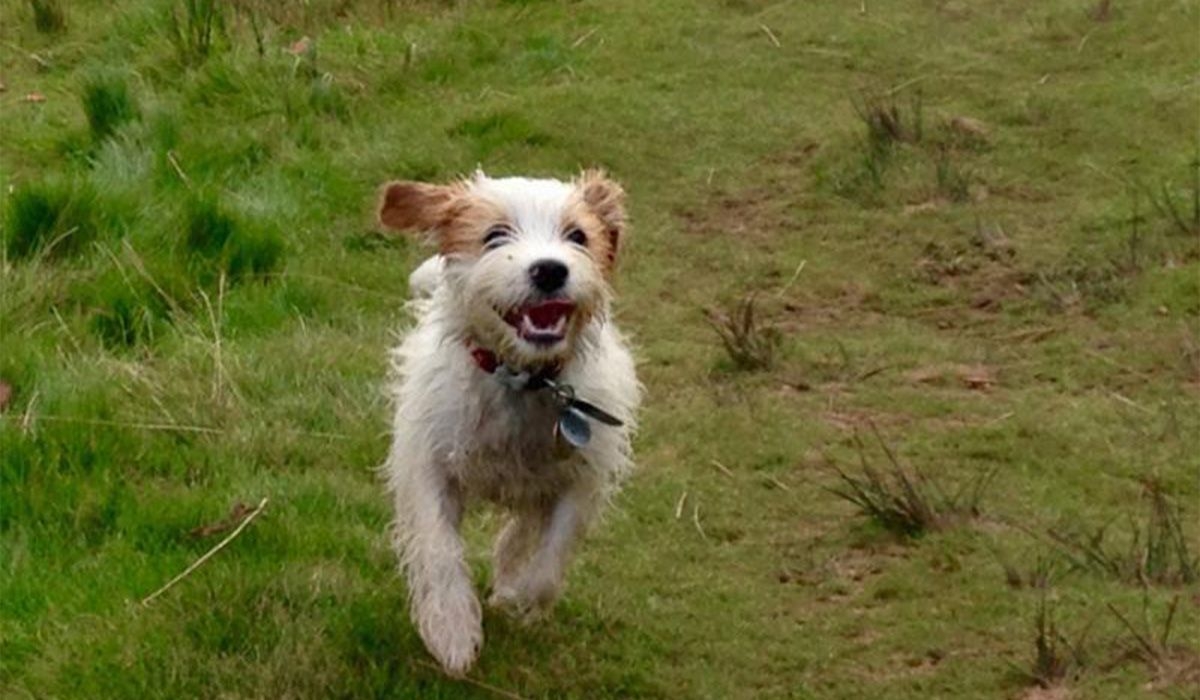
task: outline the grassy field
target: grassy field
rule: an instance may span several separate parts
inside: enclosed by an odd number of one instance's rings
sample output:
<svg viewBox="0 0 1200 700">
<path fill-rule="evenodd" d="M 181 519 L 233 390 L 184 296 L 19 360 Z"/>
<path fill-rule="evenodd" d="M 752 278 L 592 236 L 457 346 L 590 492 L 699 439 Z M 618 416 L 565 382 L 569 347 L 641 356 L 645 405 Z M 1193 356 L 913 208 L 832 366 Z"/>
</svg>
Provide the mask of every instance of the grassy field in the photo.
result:
<svg viewBox="0 0 1200 700">
<path fill-rule="evenodd" d="M 0 698 L 14 698 L 728 698 L 1195 698 L 1200 680 L 1200 123 L 1200 4 L 1192 0 L 998 2 L 536 1 L 238 0 L 0 0 Z M 637 447 L 640 470 L 581 554 L 553 618 L 530 628 L 488 614 L 481 662 L 465 682 L 440 677 L 410 625 L 386 532 L 390 508 L 375 471 L 386 451 L 385 350 L 403 326 L 407 274 L 427 253 L 413 241 L 379 235 L 371 222 L 375 187 L 388 178 L 448 179 L 481 164 L 489 173 L 566 175 L 603 165 L 628 188 L 634 227 L 620 277 L 619 320 L 636 338 L 648 399 Z M 140 602 L 216 544 L 264 497 L 266 509 L 209 562 L 147 605 Z M 481 587 L 494 516 L 467 523 Z"/>
</svg>

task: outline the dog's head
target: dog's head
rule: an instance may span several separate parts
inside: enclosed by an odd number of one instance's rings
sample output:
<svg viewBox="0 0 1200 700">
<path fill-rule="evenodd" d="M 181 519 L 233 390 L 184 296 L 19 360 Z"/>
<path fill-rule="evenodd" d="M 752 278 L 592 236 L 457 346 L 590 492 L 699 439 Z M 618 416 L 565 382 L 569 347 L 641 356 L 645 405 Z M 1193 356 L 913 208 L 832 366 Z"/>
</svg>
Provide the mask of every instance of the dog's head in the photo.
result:
<svg viewBox="0 0 1200 700">
<path fill-rule="evenodd" d="M 428 232 L 446 261 L 444 283 L 473 340 L 499 354 L 508 363 L 524 367 L 566 360 L 576 349 L 582 330 L 596 317 L 607 312 L 611 278 L 625 234 L 624 191 L 600 171 L 587 171 L 571 182 L 542 179 L 511 178 L 493 179 L 481 173 L 446 185 L 399 181 L 383 186 L 378 215 L 380 223 L 389 229 Z"/>
</svg>

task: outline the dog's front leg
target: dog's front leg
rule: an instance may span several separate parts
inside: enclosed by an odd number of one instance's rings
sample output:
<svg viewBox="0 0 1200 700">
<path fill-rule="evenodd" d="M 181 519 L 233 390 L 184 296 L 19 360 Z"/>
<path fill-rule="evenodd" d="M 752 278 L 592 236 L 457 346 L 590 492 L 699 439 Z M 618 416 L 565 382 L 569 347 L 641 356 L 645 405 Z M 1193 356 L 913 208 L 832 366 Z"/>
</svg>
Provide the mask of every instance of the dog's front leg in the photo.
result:
<svg viewBox="0 0 1200 700">
<path fill-rule="evenodd" d="M 539 520 L 540 528 L 533 551 L 523 563 L 510 584 L 496 587 L 490 602 L 495 605 L 509 608 L 524 616 L 533 617 L 550 608 L 558 597 L 575 543 L 583 532 L 594 511 L 595 496 L 592 489 L 579 485 L 560 497 Z"/>
<path fill-rule="evenodd" d="M 461 675 L 473 664 L 482 643 L 481 611 L 464 557 L 464 545 L 458 531 L 463 507 L 462 494 L 440 469 L 425 465 L 399 474 L 393 483 L 397 518 L 397 545 L 408 582 L 412 618 L 427 648 L 447 672 L 453 675 Z"/>
</svg>

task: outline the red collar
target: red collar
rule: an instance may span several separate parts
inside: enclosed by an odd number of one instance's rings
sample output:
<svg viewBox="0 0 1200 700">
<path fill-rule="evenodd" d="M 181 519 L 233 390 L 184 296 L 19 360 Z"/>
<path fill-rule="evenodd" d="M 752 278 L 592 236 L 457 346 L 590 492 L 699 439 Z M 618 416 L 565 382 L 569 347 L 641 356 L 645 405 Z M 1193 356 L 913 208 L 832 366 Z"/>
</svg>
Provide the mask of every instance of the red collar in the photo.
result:
<svg viewBox="0 0 1200 700">
<path fill-rule="evenodd" d="M 493 351 L 479 346 L 468 340 L 465 343 L 468 351 L 477 367 L 488 374 L 494 374 L 503 363 Z M 542 379 L 556 379 L 562 369 L 562 362 L 558 362 L 540 368 L 535 372 L 531 372 L 531 377 Z"/>
<path fill-rule="evenodd" d="M 471 344 L 468 340 L 467 345 L 469 353 L 477 366 L 486 373 L 493 374 L 501 363 L 495 353 L 487 349 Z"/>
</svg>

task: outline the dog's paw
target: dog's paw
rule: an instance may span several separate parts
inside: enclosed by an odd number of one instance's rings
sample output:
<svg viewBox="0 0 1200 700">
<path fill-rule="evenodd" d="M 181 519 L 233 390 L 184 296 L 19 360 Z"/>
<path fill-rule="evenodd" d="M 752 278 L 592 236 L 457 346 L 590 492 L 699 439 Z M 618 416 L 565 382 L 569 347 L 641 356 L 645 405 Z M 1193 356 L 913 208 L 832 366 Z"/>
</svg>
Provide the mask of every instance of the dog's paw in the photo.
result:
<svg viewBox="0 0 1200 700">
<path fill-rule="evenodd" d="M 487 599 L 487 603 L 489 607 L 506 612 L 518 612 L 523 603 L 516 589 L 512 585 L 496 583 Z"/>
<path fill-rule="evenodd" d="M 558 597 L 560 586 L 558 581 L 552 577 L 523 575 L 511 583 L 497 583 L 488 599 L 488 605 L 524 622 L 534 622 L 545 617 L 553 606 Z"/>
<path fill-rule="evenodd" d="M 480 605 L 473 593 L 460 591 L 454 594 L 447 594 L 426 601 L 416 612 L 419 631 L 426 647 L 447 674 L 454 676 L 463 676 L 475 662 L 483 641 Z"/>
</svg>

